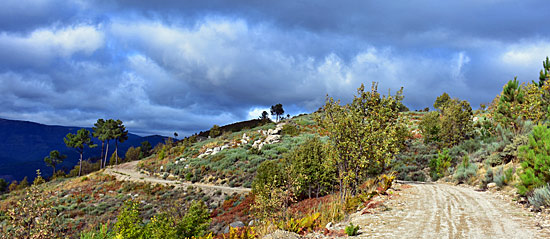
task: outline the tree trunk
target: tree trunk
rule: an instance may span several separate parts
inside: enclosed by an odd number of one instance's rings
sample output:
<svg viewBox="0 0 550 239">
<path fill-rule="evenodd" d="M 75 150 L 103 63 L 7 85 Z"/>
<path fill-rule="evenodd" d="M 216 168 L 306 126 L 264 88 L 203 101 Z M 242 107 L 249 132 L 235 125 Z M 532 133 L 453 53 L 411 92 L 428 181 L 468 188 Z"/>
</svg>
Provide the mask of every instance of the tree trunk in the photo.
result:
<svg viewBox="0 0 550 239">
<path fill-rule="evenodd" d="M 108 154 L 109 145 L 109 141 L 107 141 L 107 145 L 106 149 L 104 162 L 103 165 L 104 169 L 106 166 L 106 165 Z"/>
<path fill-rule="evenodd" d="M 82 169 L 82 164 L 83 152 L 80 152 L 80 162 L 79 171 L 79 175 L 78 175 L 80 178 Z"/>
<path fill-rule="evenodd" d="M 115 163 L 117 166 L 118 162 L 118 139 L 115 139 Z"/>
<path fill-rule="evenodd" d="M 54 177 L 55 173 L 55 165 L 52 166 L 53 170 L 52 179 Z"/>
<path fill-rule="evenodd" d="M 103 162 L 102 164 L 103 160 L 104 148 L 105 141 L 103 139 L 102 144 L 101 152 L 100 163 L 100 169 L 103 168 Z"/>
</svg>

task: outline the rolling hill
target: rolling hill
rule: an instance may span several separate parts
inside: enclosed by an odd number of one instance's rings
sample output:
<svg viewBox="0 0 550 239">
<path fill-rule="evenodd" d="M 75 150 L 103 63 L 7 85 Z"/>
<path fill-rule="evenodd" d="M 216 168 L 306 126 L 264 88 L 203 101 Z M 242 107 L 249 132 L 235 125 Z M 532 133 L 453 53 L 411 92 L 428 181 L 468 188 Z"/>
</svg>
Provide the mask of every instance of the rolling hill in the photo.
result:
<svg viewBox="0 0 550 239">
<path fill-rule="evenodd" d="M 67 155 L 68 157 L 63 164 L 58 166 L 59 169 L 71 169 L 78 161 L 79 155 L 72 149 L 65 146 L 63 139 L 67 133 L 74 133 L 82 127 L 72 127 L 47 125 L 26 121 L 0 119 L 0 137 L 3 141 L 0 145 L 0 177 L 9 181 L 14 180 L 20 180 L 27 175 L 31 181 L 35 176 L 36 169 L 40 169 L 44 176 L 50 176 L 52 172 L 51 168 L 45 165 L 43 158 L 48 155 L 51 150 L 58 150 L 62 153 Z M 143 137 L 129 133 L 127 141 L 119 144 L 119 155 L 123 156 L 127 149 L 132 146 L 137 147 L 144 141 L 149 141 L 153 146 L 160 142 L 164 142 L 165 137 L 157 135 Z M 84 154 L 84 158 L 100 157 L 101 146 L 92 149 L 85 149 Z M 112 153 L 114 148 L 114 141 L 110 145 L 110 153 Z M 101 143 L 95 139 L 96 144 L 101 145 Z M 91 131 L 91 127 L 86 129 Z"/>
</svg>

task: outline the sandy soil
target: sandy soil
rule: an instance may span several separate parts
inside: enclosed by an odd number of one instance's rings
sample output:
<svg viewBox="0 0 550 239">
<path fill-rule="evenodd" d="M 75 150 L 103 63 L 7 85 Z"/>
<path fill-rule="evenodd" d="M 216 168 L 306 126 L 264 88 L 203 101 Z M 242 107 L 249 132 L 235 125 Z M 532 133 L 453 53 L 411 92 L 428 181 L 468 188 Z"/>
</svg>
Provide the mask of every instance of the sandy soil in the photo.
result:
<svg viewBox="0 0 550 239">
<path fill-rule="evenodd" d="M 205 189 L 216 190 L 220 190 L 228 194 L 236 193 L 243 194 L 250 192 L 250 188 L 233 187 L 229 187 L 214 185 L 195 183 L 190 183 L 177 181 L 167 180 L 159 178 L 154 177 L 140 173 L 137 169 L 137 165 L 139 161 L 134 161 L 126 163 L 107 167 L 104 172 L 104 173 L 115 176 L 118 180 L 125 181 L 144 182 L 157 183 L 167 185 L 172 185 L 176 187 L 185 187 L 192 186 L 201 188 Z"/>
<path fill-rule="evenodd" d="M 550 238 L 549 228 L 541 229 L 534 220 L 533 215 L 518 207 L 496 197 L 492 192 L 481 192 L 465 187 L 436 183 L 405 183 L 397 187 L 398 191 L 380 206 L 376 210 L 359 212 L 351 215 L 349 221 L 336 225 L 335 230 L 342 229 L 351 221 L 355 225 L 361 226 L 357 238 Z M 328 238 L 317 234 L 308 236 L 310 238 Z"/>
</svg>

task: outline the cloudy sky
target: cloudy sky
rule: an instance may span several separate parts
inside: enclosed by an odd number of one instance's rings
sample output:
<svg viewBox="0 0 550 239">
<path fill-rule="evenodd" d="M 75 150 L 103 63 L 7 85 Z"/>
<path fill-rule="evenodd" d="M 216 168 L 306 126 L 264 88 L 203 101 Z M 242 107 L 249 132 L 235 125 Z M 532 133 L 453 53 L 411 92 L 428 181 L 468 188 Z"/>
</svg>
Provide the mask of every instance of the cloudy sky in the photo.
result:
<svg viewBox="0 0 550 239">
<path fill-rule="evenodd" d="M 504 0 L 334 1 L 314 0 L 270 1 L 239 0 L 231 1 L 189 0 L 185 1 L 95 0 L 3 0 L 0 12 L 0 117 L 61 125 L 90 126 L 99 118 L 120 118 L 131 132 L 142 134 L 187 135 L 210 127 L 258 117 L 262 110 L 281 102 L 288 113 L 312 112 L 323 104 L 326 94 L 345 101 L 351 98 L 361 83 L 380 82 L 379 89 L 384 92 L 404 87 L 405 103 L 410 109 L 420 109 L 432 105 L 436 96 L 447 91 L 451 96 L 469 100 L 475 109 L 482 103 L 490 102 L 501 90 L 504 83 L 516 76 L 523 82 L 537 81 L 543 58 L 550 54 L 550 5 L 545 1 L 524 0 L 520 1 Z"/>
</svg>

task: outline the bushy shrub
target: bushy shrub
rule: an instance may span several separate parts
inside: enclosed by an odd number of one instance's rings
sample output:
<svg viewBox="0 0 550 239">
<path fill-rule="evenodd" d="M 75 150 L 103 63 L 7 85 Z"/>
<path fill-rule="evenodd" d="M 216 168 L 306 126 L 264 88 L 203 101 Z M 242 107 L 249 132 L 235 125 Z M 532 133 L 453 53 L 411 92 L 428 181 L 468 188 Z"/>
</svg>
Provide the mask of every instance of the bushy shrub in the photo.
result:
<svg viewBox="0 0 550 239">
<path fill-rule="evenodd" d="M 210 224 L 210 214 L 204 202 L 200 201 L 193 201 L 187 212 L 180 223 L 178 223 L 177 228 L 178 235 L 181 235 L 185 237 L 201 236 L 205 235 L 208 228 Z"/>
<path fill-rule="evenodd" d="M 449 156 L 449 152 L 447 148 L 443 152 L 439 152 L 437 157 L 432 159 L 429 164 L 430 170 L 430 175 L 433 181 L 437 181 L 440 178 L 444 176 L 447 170 L 451 165 L 452 158 Z"/>
<path fill-rule="evenodd" d="M 285 124 L 282 129 L 282 135 L 297 136 L 300 132 L 298 128 L 294 125 L 290 124 Z"/>
<path fill-rule="evenodd" d="M 476 175 L 477 169 L 478 168 L 476 164 L 474 164 L 469 161 L 469 157 L 465 156 L 462 162 L 457 168 L 454 175 L 454 179 L 457 180 L 462 183 L 468 182 L 468 181 L 471 177 Z"/>
<path fill-rule="evenodd" d="M 528 197 L 528 200 L 531 205 L 538 209 L 542 206 L 550 206 L 550 187 L 547 183 L 547 185 L 537 188 L 534 190 L 532 195 Z"/>
</svg>

